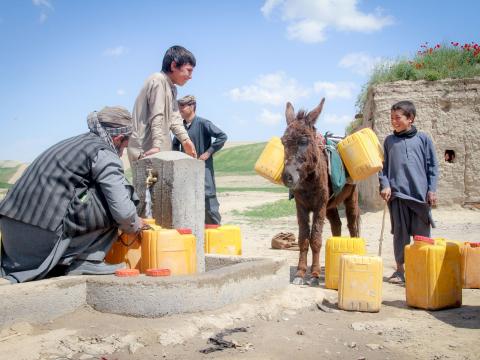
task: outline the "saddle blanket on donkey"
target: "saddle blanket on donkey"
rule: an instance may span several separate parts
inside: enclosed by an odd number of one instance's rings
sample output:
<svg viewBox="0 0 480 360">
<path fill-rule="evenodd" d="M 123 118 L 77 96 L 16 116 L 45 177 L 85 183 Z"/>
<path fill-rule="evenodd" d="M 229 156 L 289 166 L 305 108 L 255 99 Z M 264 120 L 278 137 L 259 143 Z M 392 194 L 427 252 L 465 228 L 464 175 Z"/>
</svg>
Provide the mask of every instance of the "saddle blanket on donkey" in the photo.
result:
<svg viewBox="0 0 480 360">
<path fill-rule="evenodd" d="M 338 143 L 344 138 L 327 132 L 324 136 L 325 149 L 327 153 L 328 165 L 328 171 L 330 179 L 332 185 L 333 195 L 334 196 L 338 195 L 342 190 L 346 184 L 348 175 L 344 165 L 337 148 Z"/>
</svg>

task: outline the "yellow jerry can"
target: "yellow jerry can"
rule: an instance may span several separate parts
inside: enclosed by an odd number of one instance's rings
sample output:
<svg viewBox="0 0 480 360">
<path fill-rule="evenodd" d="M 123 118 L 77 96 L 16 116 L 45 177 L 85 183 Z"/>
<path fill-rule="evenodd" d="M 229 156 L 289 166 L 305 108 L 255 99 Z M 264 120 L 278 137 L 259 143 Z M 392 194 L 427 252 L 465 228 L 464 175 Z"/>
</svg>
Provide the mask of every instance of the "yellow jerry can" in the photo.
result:
<svg viewBox="0 0 480 360">
<path fill-rule="evenodd" d="M 430 238 L 421 236 L 414 236 L 414 243 L 405 247 L 405 272 L 406 300 L 408 306 L 431 310 L 462 306 L 462 290 L 460 260 L 461 258 L 459 244 L 448 241 L 436 241 Z"/>
<path fill-rule="evenodd" d="M 261 176 L 276 184 L 284 185 L 281 178 L 284 167 L 284 148 L 279 137 L 272 137 L 265 147 L 257 161 L 254 168 L 257 173 Z"/>
<path fill-rule="evenodd" d="M 108 263 L 115 264 L 123 262 L 126 263 L 127 267 L 131 269 L 136 269 L 140 270 L 141 252 L 141 243 L 136 234 L 128 234 L 124 233 L 119 236 L 118 240 L 114 242 L 110 250 L 105 257 L 105 261 Z"/>
<path fill-rule="evenodd" d="M 191 250 L 186 247 L 184 239 L 178 231 L 173 229 L 155 229 L 151 230 L 142 230 L 142 246 L 141 272 L 144 273 L 149 269 L 169 269 L 172 275 L 188 275 L 191 268 L 191 257 L 190 259 Z"/>
<path fill-rule="evenodd" d="M 365 128 L 348 136 L 338 143 L 337 149 L 348 172 L 350 177 L 354 180 L 363 180 L 374 174 L 379 172 L 383 167 L 383 149 L 379 142 L 375 133 L 369 128 Z"/>
<path fill-rule="evenodd" d="M 189 254 L 190 261 L 188 273 L 190 274 L 194 274 L 197 272 L 196 249 L 196 237 L 192 234 L 192 230 L 188 228 L 179 228 L 181 229 L 177 229 L 177 230 L 181 235 L 184 241 L 184 245 L 187 250 Z"/>
<path fill-rule="evenodd" d="M 480 288 L 480 242 L 472 243 L 466 242 L 461 251 L 461 275 L 463 288 Z"/>
<path fill-rule="evenodd" d="M 345 254 L 365 255 L 366 251 L 365 248 L 365 240 L 362 238 L 340 237 L 330 237 L 327 241 L 325 255 L 325 287 L 331 289 L 338 289 L 340 266 L 340 257 Z"/>
<path fill-rule="evenodd" d="M 214 225 L 206 225 L 205 234 L 205 253 L 229 255 L 242 255 L 242 247 L 241 232 L 239 226 L 229 225 L 216 226 Z"/>
<path fill-rule="evenodd" d="M 141 270 L 141 235 L 124 233 L 119 236 L 117 241 L 113 243 L 112 247 L 105 257 L 106 262 L 113 264 L 124 262 L 128 268 Z M 157 230 L 162 228 L 155 223 L 155 219 L 148 218 L 143 220 L 144 224 L 146 224 Z"/>
<path fill-rule="evenodd" d="M 382 300 L 382 283 L 383 267 L 382 258 L 377 256 L 346 255 L 342 255 L 340 259 L 340 267 L 338 293 L 338 307 L 344 310 L 370 312 L 379 312 Z"/>
</svg>

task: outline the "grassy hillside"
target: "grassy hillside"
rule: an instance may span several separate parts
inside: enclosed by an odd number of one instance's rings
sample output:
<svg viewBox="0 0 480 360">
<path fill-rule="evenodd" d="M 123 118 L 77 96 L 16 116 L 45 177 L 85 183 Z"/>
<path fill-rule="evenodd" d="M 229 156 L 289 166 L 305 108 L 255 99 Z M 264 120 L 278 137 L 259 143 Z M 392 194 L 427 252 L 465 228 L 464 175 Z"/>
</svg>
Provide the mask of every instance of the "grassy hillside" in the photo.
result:
<svg viewBox="0 0 480 360">
<path fill-rule="evenodd" d="M 438 44 L 429 47 L 428 43 L 423 44 L 414 56 L 410 58 L 401 58 L 394 61 L 383 63 L 376 66 L 368 81 L 363 87 L 357 99 L 356 106 L 361 113 L 366 101 L 369 88 L 376 84 L 404 80 L 412 80 L 410 81 L 423 80 L 432 81 L 449 78 L 460 79 L 480 76 L 480 45 L 474 42 L 470 43 L 461 44 L 457 42 L 452 42 L 449 44 Z"/>
<path fill-rule="evenodd" d="M 266 143 L 254 143 L 256 144 L 243 145 L 221 150 L 214 155 L 214 163 L 215 173 L 219 175 L 235 174 L 238 175 L 251 175 L 255 174 L 254 167 L 255 163 L 260 155 Z"/>
<path fill-rule="evenodd" d="M 8 184 L 9 179 L 14 175 L 17 170 L 19 166 L 20 165 L 13 167 L 0 167 L 0 188 L 9 188 L 11 184 Z"/>
</svg>

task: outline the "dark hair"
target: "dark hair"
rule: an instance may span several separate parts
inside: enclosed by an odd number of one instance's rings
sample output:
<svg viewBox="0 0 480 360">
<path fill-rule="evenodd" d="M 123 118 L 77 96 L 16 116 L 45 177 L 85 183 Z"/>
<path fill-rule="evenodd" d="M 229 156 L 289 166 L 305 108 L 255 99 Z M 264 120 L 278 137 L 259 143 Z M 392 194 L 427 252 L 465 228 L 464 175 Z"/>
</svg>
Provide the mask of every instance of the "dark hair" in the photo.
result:
<svg viewBox="0 0 480 360">
<path fill-rule="evenodd" d="M 174 60 L 178 68 L 182 66 L 182 65 L 189 64 L 195 67 L 196 65 L 196 60 L 193 54 L 188 50 L 181 46 L 176 45 L 169 48 L 166 52 L 163 59 L 162 67 L 162 71 L 167 73 L 171 72 L 171 65 Z"/>
<path fill-rule="evenodd" d="M 406 117 L 414 119 L 416 115 L 416 109 L 414 104 L 410 101 L 401 101 L 396 103 L 391 107 L 391 111 L 401 110 Z"/>
</svg>

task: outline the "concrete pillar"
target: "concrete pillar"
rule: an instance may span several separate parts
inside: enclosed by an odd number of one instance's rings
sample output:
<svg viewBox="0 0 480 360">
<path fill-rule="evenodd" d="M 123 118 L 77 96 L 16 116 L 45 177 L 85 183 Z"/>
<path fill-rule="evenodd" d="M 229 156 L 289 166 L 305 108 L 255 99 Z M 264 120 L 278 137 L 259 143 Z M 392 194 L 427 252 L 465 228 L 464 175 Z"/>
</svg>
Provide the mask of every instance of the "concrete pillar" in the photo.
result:
<svg viewBox="0 0 480 360">
<path fill-rule="evenodd" d="M 150 187 L 151 191 L 153 217 L 160 226 L 167 228 L 191 228 L 196 238 L 197 264 L 197 272 L 205 272 L 204 239 L 205 201 L 205 189 L 204 185 L 205 173 L 205 167 L 204 162 L 177 151 L 166 151 L 157 153 L 138 161 L 134 170 L 136 179 L 135 188 L 140 199 L 138 210 L 140 216 L 145 217 L 146 182 L 149 168 L 157 178 L 156 182 Z"/>
</svg>

